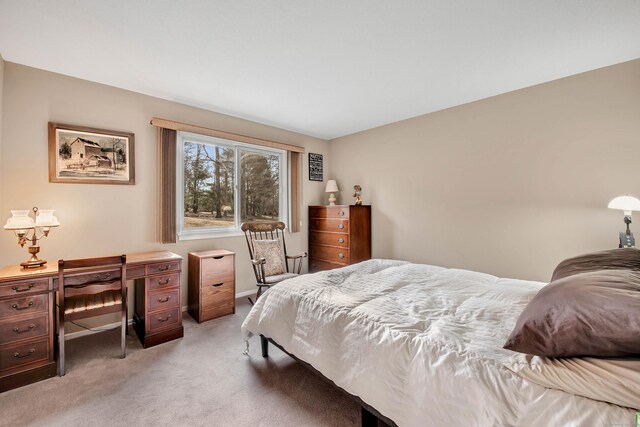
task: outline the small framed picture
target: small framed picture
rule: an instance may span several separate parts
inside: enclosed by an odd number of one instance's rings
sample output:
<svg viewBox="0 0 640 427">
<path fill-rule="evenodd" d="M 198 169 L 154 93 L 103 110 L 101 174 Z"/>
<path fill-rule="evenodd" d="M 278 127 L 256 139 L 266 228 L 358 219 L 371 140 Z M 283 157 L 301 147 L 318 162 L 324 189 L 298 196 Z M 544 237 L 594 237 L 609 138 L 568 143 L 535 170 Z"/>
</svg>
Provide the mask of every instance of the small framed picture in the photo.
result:
<svg viewBox="0 0 640 427">
<path fill-rule="evenodd" d="M 323 181 L 323 154 L 309 153 L 309 181 Z"/>
<path fill-rule="evenodd" d="M 106 184 L 118 184 L 131 185 L 135 184 L 134 161 L 134 133 L 108 130 L 49 122 L 48 138 L 49 142 L 49 181 L 57 183 Z"/>
</svg>

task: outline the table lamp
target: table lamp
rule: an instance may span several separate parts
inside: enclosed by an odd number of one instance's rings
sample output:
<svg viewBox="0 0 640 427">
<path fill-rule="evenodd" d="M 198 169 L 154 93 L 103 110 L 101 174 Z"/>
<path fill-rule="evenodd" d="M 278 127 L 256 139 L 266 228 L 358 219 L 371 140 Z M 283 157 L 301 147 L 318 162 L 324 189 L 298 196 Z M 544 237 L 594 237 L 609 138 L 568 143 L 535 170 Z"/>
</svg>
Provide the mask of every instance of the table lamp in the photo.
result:
<svg viewBox="0 0 640 427">
<path fill-rule="evenodd" d="M 339 190 L 337 184 L 335 180 L 328 180 L 327 183 L 325 191 L 326 193 L 330 193 L 329 198 L 329 206 L 334 206 L 336 201 L 336 198 L 334 193 L 339 192 Z"/>
<path fill-rule="evenodd" d="M 626 225 L 626 232 L 619 232 L 619 248 L 628 247 L 635 247 L 635 240 L 633 235 L 630 230 L 631 218 L 632 211 L 640 211 L 640 200 L 634 197 L 626 195 L 617 197 L 610 201 L 607 208 L 622 210 L 624 213 L 624 222 Z"/>
<path fill-rule="evenodd" d="M 48 236 L 51 228 L 61 225 L 53 214 L 55 210 L 49 209 L 39 209 L 35 206 L 32 210 L 34 219 L 30 215 L 31 210 L 11 210 L 12 215 L 4 226 L 4 229 L 13 231 L 17 238 L 17 242 L 22 248 L 30 240 L 32 245 L 28 247 L 28 251 L 31 255 L 30 259 L 19 264 L 25 268 L 42 267 L 48 261 L 37 258 L 40 248 L 37 244 L 37 241 L 44 237 Z"/>
</svg>

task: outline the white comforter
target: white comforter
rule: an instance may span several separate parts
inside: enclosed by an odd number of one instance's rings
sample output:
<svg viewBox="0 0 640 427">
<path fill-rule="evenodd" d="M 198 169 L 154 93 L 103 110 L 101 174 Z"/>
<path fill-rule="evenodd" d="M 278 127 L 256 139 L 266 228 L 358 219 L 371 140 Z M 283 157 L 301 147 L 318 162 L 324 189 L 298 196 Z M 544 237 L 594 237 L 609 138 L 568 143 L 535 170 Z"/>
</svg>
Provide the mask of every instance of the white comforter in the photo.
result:
<svg viewBox="0 0 640 427">
<path fill-rule="evenodd" d="M 501 365 L 515 353 L 501 348 L 522 309 L 544 284 L 536 282 L 500 278 L 482 273 L 388 260 L 372 260 L 340 269 L 302 276 L 282 282 L 265 293 L 255 304 L 242 327 L 245 337 L 260 334 L 273 339 L 295 356 L 309 363 L 339 386 L 361 399 L 401 426 L 630 426 L 635 425 L 635 411 L 542 387 L 519 377 Z"/>
</svg>

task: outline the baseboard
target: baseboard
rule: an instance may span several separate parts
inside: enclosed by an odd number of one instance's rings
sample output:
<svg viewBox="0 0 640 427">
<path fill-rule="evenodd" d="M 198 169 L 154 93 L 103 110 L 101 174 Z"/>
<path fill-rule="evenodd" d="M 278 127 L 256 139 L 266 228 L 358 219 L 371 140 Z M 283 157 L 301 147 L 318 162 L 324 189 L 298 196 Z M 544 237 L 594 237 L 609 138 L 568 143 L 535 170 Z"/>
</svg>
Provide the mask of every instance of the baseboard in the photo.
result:
<svg viewBox="0 0 640 427">
<path fill-rule="evenodd" d="M 254 295 L 257 293 L 257 290 L 253 290 L 251 291 L 247 291 L 239 293 L 236 293 L 235 298 L 236 296 L 236 299 L 249 296 Z"/>
</svg>

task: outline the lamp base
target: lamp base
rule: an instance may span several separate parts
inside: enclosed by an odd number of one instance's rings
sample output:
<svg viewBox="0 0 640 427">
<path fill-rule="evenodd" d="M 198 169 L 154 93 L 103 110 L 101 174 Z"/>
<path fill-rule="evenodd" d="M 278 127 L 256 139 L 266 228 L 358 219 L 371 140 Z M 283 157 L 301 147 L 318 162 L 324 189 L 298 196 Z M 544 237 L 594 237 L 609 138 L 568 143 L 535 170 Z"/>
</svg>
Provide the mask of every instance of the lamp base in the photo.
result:
<svg viewBox="0 0 640 427">
<path fill-rule="evenodd" d="M 330 193 L 328 201 L 329 201 L 329 206 L 335 206 L 336 202 L 336 197 L 334 193 Z"/>
<path fill-rule="evenodd" d="M 23 262 L 19 264 L 24 268 L 33 268 L 40 267 L 46 264 L 47 262 L 46 260 L 39 259 L 35 260 L 30 260 Z"/>
</svg>

